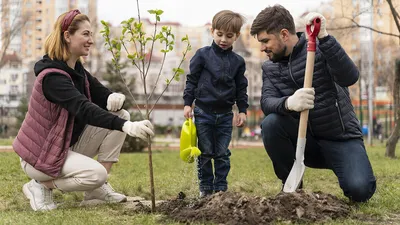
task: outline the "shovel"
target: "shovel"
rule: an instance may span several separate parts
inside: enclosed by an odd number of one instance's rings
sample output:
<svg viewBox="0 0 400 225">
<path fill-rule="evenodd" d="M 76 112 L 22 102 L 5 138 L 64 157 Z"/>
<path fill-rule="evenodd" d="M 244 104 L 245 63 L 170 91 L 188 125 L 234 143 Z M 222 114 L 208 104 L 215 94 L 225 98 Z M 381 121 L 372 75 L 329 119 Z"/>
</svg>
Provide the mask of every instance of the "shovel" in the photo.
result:
<svg viewBox="0 0 400 225">
<path fill-rule="evenodd" d="M 307 126 L 308 120 L 309 110 L 305 110 L 300 113 L 300 118 L 296 151 L 295 160 L 291 170 L 288 176 L 284 185 L 283 192 L 295 192 L 301 183 L 304 172 L 305 171 L 304 156 L 306 141 Z M 313 22 L 314 27 L 311 32 L 311 25 L 307 25 L 306 29 L 308 37 L 307 53 L 306 70 L 305 68 L 304 88 L 311 88 L 312 86 L 315 56 L 316 46 L 316 39 L 320 29 L 321 22 L 320 18 L 316 18 Z"/>
</svg>

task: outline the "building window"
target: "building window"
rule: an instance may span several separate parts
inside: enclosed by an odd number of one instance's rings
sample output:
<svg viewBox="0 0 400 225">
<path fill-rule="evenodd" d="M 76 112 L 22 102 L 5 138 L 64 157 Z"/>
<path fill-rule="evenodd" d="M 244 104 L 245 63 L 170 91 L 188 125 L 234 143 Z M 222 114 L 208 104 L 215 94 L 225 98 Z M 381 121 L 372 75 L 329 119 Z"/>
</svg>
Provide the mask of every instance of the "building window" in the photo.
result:
<svg viewBox="0 0 400 225">
<path fill-rule="evenodd" d="M 17 80 L 18 78 L 18 74 L 12 74 L 11 77 L 11 79 L 13 82 Z"/>
<path fill-rule="evenodd" d="M 14 63 L 16 62 L 12 63 L 11 64 L 11 68 L 18 69 L 20 67 L 19 64 L 20 63 Z"/>
<path fill-rule="evenodd" d="M 11 89 L 10 90 L 11 94 L 18 94 L 18 85 L 11 85 Z"/>
</svg>

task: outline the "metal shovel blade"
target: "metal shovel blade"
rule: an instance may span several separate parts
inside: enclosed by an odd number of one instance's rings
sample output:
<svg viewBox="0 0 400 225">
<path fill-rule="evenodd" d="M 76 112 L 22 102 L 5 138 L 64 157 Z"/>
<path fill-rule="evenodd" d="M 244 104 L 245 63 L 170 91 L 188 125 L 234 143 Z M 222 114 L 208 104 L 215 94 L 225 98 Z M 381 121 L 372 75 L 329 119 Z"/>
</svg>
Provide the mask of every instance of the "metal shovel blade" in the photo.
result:
<svg viewBox="0 0 400 225">
<path fill-rule="evenodd" d="M 304 155 L 306 140 L 305 138 L 298 138 L 296 149 L 296 158 L 291 170 L 288 176 L 284 185 L 283 192 L 289 193 L 291 192 L 295 192 L 296 190 L 299 186 L 301 182 L 305 169 L 304 159 Z"/>
</svg>

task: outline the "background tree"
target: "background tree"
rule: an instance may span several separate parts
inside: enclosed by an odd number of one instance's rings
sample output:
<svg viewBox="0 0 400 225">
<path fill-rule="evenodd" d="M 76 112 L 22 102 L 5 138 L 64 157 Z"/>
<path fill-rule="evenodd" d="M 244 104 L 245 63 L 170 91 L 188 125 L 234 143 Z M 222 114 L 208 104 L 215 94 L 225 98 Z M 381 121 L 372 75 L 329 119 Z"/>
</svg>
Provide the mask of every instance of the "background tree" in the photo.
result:
<svg viewBox="0 0 400 225">
<path fill-rule="evenodd" d="M 16 112 L 15 116 L 17 120 L 16 125 L 16 130 L 19 130 L 20 126 L 21 128 L 22 123 L 25 118 L 25 116 L 28 110 L 28 98 L 25 96 L 21 98 L 19 104 L 17 108 L 17 112 Z"/>
<path fill-rule="evenodd" d="M 10 8 L 18 8 L 22 1 L 16 1 L 4 0 L 0 2 L 0 21 L 2 21 L 0 26 L 1 32 L 0 47 L 1 45 L 0 54 L 0 70 L 5 64 L 5 60 L 3 60 L 12 41 L 20 33 L 22 28 L 25 27 L 28 22 L 31 18 L 31 12 L 25 12 L 23 13 L 19 10 L 15 10 L 15 14 L 12 15 L 12 18 L 9 18 L 10 15 L 11 17 Z"/>
<path fill-rule="evenodd" d="M 397 6 L 394 5 L 393 0 L 386 0 L 381 4 L 379 4 L 379 1 L 375 1 L 371 0 L 373 7 L 354 13 L 351 17 L 343 13 L 342 16 L 331 18 L 331 23 L 327 23 L 329 27 L 327 29 L 334 32 L 338 32 L 350 34 L 349 30 L 353 31 L 361 28 L 370 30 L 376 33 L 387 36 L 394 37 L 398 39 L 398 46 L 400 43 L 400 16 L 398 12 Z M 396 146 L 400 137 L 400 97 L 399 66 L 398 62 L 400 61 L 398 54 L 395 59 L 389 59 L 392 61 L 397 63 L 390 64 L 396 67 L 391 69 L 393 75 L 391 75 L 392 79 L 388 83 L 387 85 L 390 86 L 393 94 L 393 104 L 395 119 L 395 125 L 391 132 L 386 144 L 386 150 L 385 155 L 388 157 L 395 158 L 395 154 Z M 367 13 L 379 14 L 380 9 L 385 6 L 389 7 L 391 15 L 392 20 L 396 26 L 398 33 L 394 33 L 380 30 L 374 27 L 362 25 L 359 21 L 360 21 L 360 16 Z M 344 12 L 348 6 L 345 2 L 341 1 L 342 11 Z"/>
<path fill-rule="evenodd" d="M 108 49 L 112 55 L 112 61 L 115 67 L 115 70 L 120 76 L 128 90 L 133 102 L 142 118 L 150 120 L 150 115 L 157 103 L 169 86 L 171 82 L 180 78 L 184 71 L 181 67 L 186 57 L 187 53 L 191 48 L 187 35 L 181 40 L 186 46 L 182 53 L 182 58 L 178 61 L 178 66 L 171 71 L 170 76 L 165 81 L 166 85 L 162 84 L 164 88 L 154 102 L 151 101 L 156 93 L 156 88 L 158 87 L 167 53 L 173 51 L 175 44 L 175 36 L 172 32 L 170 27 L 162 26 L 160 31 L 158 31 L 158 23 L 163 10 L 149 10 L 148 12 L 155 17 L 154 30 L 152 34 L 146 34 L 141 20 L 139 6 L 139 1 L 137 0 L 137 6 L 138 16 L 137 20 L 131 18 L 121 22 L 122 26 L 122 33 L 120 37 L 111 39 L 110 34 L 109 24 L 103 21 L 102 22 L 104 28 L 101 32 L 105 40 Z M 129 88 L 128 83 L 125 78 L 121 75 L 121 66 L 119 62 L 122 52 L 126 53 L 127 58 L 130 62 L 138 71 L 137 76 L 143 84 L 143 92 L 145 97 L 144 102 L 145 113 L 138 103 Z M 156 82 L 149 82 L 148 72 L 152 62 L 154 46 L 156 42 L 162 44 L 163 48 L 160 52 L 162 55 L 162 61 L 156 79 L 151 79 Z M 148 141 L 149 171 L 152 212 L 155 212 L 155 193 L 153 172 L 152 159 L 151 140 L 149 136 Z M 127 46 L 133 46 L 134 51 L 130 52 Z"/>
<path fill-rule="evenodd" d="M 127 72 L 125 70 L 128 66 L 128 62 L 121 63 L 119 59 L 117 63 L 120 65 L 120 74 L 117 74 L 114 66 L 113 62 L 106 62 L 106 72 L 103 76 L 103 80 L 107 82 L 106 86 L 112 90 L 119 93 L 123 93 L 124 95 L 129 96 L 129 91 L 133 92 L 133 88 L 135 83 L 135 76 L 127 76 Z M 122 147 L 121 152 L 141 152 L 147 146 L 147 142 L 135 137 L 127 136 Z M 124 108 L 132 108 L 133 102 L 131 98 L 126 98 L 124 105 Z M 131 121 L 141 120 L 141 116 L 139 113 L 131 112 Z M 126 86 L 121 78 L 122 76 L 127 83 Z M 129 90 L 126 90 L 128 86 Z"/>
</svg>

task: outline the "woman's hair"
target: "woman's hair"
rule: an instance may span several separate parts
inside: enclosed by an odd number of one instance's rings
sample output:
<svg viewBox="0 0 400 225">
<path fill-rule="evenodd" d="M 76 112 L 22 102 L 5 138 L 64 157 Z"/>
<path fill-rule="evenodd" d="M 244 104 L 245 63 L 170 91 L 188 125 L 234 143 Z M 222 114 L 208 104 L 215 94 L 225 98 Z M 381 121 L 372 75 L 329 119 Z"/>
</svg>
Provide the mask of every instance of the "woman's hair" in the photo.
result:
<svg viewBox="0 0 400 225">
<path fill-rule="evenodd" d="M 53 30 L 47 38 L 45 42 L 44 49 L 45 47 L 45 52 L 52 60 L 56 59 L 66 61 L 69 59 L 70 55 L 67 44 L 64 38 L 64 31 L 68 31 L 72 35 L 78 30 L 81 23 L 85 21 L 90 22 L 89 18 L 84 14 L 80 14 L 76 9 L 75 11 L 71 11 L 64 13 L 58 17 L 57 21 L 55 22 Z M 72 18 L 70 17 L 72 13 Z"/>
<path fill-rule="evenodd" d="M 232 32 L 237 34 L 240 33 L 241 28 L 243 25 L 245 21 L 244 17 L 238 13 L 228 10 L 223 10 L 219 12 L 213 17 L 212 23 L 212 27 L 213 29 L 222 30 L 226 32 Z"/>
<path fill-rule="evenodd" d="M 265 31 L 269 34 L 275 34 L 279 33 L 282 29 L 286 29 L 292 34 L 296 34 L 294 21 L 292 16 L 289 11 L 282 6 L 277 4 L 272 7 L 268 7 L 263 10 L 257 15 L 252 24 L 250 34 L 254 36 L 260 32 Z"/>
</svg>

